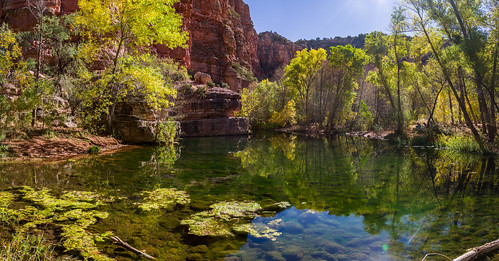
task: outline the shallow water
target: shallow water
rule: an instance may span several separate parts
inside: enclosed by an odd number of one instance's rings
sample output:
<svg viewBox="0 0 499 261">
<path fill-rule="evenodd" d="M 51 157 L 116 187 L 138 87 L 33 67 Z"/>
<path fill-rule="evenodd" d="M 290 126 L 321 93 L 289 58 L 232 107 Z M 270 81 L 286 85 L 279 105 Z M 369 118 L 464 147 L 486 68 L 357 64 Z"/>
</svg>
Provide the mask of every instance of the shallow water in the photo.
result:
<svg viewBox="0 0 499 261">
<path fill-rule="evenodd" d="M 99 192 L 124 198 L 105 207 L 110 217 L 91 228 L 96 232 L 112 231 L 130 244 L 144 250 L 162 260 L 402 260 L 421 260 L 426 253 L 437 252 L 454 258 L 470 248 L 499 238 L 499 176 L 496 158 L 455 155 L 440 151 L 393 147 L 385 142 L 342 136 L 331 139 L 303 139 L 286 136 L 184 139 L 176 149 L 148 147 L 81 159 L 44 163 L 6 164 L 0 166 L 0 189 L 23 185 L 49 188 L 57 192 L 68 190 L 83 190 Z M 263 212 L 251 221 L 254 227 L 274 226 L 280 235 L 270 239 L 241 234 L 229 237 L 201 237 L 189 234 L 189 227 L 180 225 L 180 221 L 194 214 L 208 209 L 211 204 L 231 200 L 257 202 L 264 206 L 286 201 L 291 203 L 291 207 L 285 210 Z M 173 212 L 160 211 L 140 212 L 134 204 L 140 199 L 140 191 L 150 191 L 156 188 L 174 188 L 187 191 L 192 203 Z M 106 242 L 98 245 L 102 252 L 119 260 L 139 260 L 134 254 Z"/>
</svg>

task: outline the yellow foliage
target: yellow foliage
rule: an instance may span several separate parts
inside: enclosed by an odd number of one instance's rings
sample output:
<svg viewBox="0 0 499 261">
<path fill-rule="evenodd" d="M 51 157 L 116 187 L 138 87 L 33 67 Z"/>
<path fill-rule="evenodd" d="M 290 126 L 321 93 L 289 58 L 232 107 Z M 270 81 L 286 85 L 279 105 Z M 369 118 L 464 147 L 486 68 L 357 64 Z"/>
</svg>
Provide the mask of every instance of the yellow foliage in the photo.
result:
<svg viewBox="0 0 499 261">
<path fill-rule="evenodd" d="M 270 122 L 276 124 L 277 126 L 284 127 L 289 124 L 292 125 L 296 124 L 296 104 L 294 100 L 290 100 L 281 112 L 274 112 L 270 120 Z"/>
</svg>

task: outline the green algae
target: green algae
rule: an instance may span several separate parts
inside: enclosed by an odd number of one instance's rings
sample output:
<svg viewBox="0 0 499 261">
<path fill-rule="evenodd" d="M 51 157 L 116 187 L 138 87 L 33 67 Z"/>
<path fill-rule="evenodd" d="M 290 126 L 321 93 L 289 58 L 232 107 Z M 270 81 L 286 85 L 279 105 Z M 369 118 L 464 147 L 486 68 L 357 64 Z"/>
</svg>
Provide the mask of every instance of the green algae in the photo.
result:
<svg viewBox="0 0 499 261">
<path fill-rule="evenodd" d="M 90 259 L 97 261 L 109 261 L 114 259 L 108 257 L 100 253 L 100 252 L 96 245 L 95 241 L 103 241 L 105 238 L 110 236 L 112 234 L 110 232 L 99 235 L 94 234 L 90 233 L 85 230 L 86 227 L 76 224 L 72 224 L 70 225 L 62 225 L 62 231 L 61 235 L 63 239 L 63 245 L 67 252 L 72 251 L 80 252 L 81 255 L 85 260 Z"/>
<path fill-rule="evenodd" d="M 241 202 L 233 201 L 231 202 L 225 202 L 215 203 L 209 207 L 213 209 L 210 212 L 213 216 L 224 220 L 229 221 L 236 218 L 251 218 L 256 217 L 255 212 L 262 209 L 258 203 L 254 202 Z"/>
<path fill-rule="evenodd" d="M 2 208 L 6 207 L 12 203 L 15 197 L 12 193 L 3 191 L 0 191 L 0 208 Z"/>
<path fill-rule="evenodd" d="M 277 230 L 266 225 L 261 223 L 252 223 L 250 224 L 245 224 L 237 225 L 233 227 L 234 231 L 241 233 L 246 233 L 254 237 L 259 238 L 264 238 L 269 239 L 273 241 L 276 241 L 278 237 L 282 235 L 282 233 Z"/>
<path fill-rule="evenodd" d="M 145 191 L 140 194 L 144 197 L 144 202 L 136 203 L 140 209 L 144 211 L 148 211 L 162 209 L 169 211 L 171 211 L 178 205 L 185 205 L 190 203 L 190 199 L 188 194 L 184 191 L 179 191 L 174 188 L 169 189 L 167 188 L 162 188 L 152 191 Z"/>
<path fill-rule="evenodd" d="M 18 189 L 23 195 L 23 199 L 30 201 L 46 209 L 56 211 L 61 211 L 67 209 L 91 209 L 96 208 L 103 205 L 101 201 L 96 198 L 100 197 L 94 193 L 90 192 L 81 193 L 79 196 L 78 193 L 72 192 L 65 192 L 59 199 L 51 195 L 49 189 L 45 188 L 38 190 L 32 188 L 27 186 L 24 186 Z"/>
<path fill-rule="evenodd" d="M 90 259 L 98 261 L 114 260 L 101 254 L 97 248 L 95 242 L 109 236 L 111 233 L 105 233 L 101 235 L 92 233 L 87 230 L 90 226 L 95 224 L 100 220 L 108 217 L 107 212 L 95 210 L 105 204 L 102 201 L 103 197 L 99 194 L 91 192 L 85 192 L 71 191 L 65 192 L 59 197 L 54 196 L 52 191 L 46 188 L 39 189 L 37 190 L 27 186 L 12 189 L 14 193 L 6 192 L 1 192 L 0 218 L 1 226 L 5 226 L 9 227 L 17 233 L 28 235 L 37 233 L 41 230 L 53 230 L 54 232 L 60 229 L 61 244 L 65 249 L 66 252 L 77 253 L 86 260 Z M 7 207 L 12 203 L 16 197 L 23 200 L 18 203 L 23 205 L 23 208 L 15 209 Z"/>
<path fill-rule="evenodd" d="M 189 226 L 189 233 L 194 235 L 201 236 L 224 237 L 230 236 L 234 236 L 229 225 L 214 217 L 205 217 L 198 215 L 193 215 L 190 219 L 184 220 L 180 224 Z"/>
<path fill-rule="evenodd" d="M 237 223 L 246 220 L 251 220 L 257 216 L 256 212 L 262 209 L 258 203 L 254 202 L 240 202 L 236 201 L 228 202 L 224 201 L 210 205 L 211 210 L 197 213 L 188 218 L 181 221 L 181 224 L 189 226 L 189 233 L 194 235 L 201 236 L 223 237 L 234 236 L 232 232 Z"/>
</svg>

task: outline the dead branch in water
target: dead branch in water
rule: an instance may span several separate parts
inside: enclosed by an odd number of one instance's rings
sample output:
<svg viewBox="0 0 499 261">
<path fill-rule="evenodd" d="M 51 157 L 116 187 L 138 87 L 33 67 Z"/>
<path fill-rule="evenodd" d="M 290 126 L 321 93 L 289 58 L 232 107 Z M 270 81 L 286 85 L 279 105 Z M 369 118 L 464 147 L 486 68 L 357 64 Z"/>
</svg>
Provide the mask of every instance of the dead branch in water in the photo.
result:
<svg viewBox="0 0 499 261">
<path fill-rule="evenodd" d="M 468 252 L 454 259 L 453 261 L 466 261 L 475 260 L 479 258 L 489 254 L 499 249 L 499 239 L 494 241 L 475 248 Z"/>
<path fill-rule="evenodd" d="M 436 255 L 441 256 L 453 261 L 469 261 L 476 260 L 493 252 L 499 250 L 499 239 L 494 241 L 475 248 L 474 248 L 466 253 L 452 260 L 452 259 L 442 254 L 438 253 L 430 253 L 426 255 L 425 256 L 421 261 L 425 261 L 429 256 L 433 256 Z"/>
<path fill-rule="evenodd" d="M 146 258 L 151 260 L 155 260 L 157 259 L 153 257 L 131 246 L 127 243 L 122 240 L 118 237 L 113 235 L 112 240 L 115 242 L 113 243 L 121 246 L 129 250 Z"/>
</svg>

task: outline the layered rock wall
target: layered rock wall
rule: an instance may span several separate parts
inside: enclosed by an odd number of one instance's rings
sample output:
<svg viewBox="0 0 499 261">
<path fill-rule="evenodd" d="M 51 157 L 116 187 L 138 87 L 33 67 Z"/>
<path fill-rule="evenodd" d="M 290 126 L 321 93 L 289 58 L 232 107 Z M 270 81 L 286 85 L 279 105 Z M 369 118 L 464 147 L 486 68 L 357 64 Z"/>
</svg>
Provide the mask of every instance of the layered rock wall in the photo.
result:
<svg viewBox="0 0 499 261">
<path fill-rule="evenodd" d="M 214 81 L 219 83 L 223 82 L 228 83 L 232 90 L 239 91 L 243 86 L 242 80 L 235 68 L 236 63 L 251 70 L 258 71 L 258 64 L 257 51 L 258 37 L 251 19 L 248 5 L 241 0 L 183 0 L 183 2 L 188 1 L 192 1 L 192 16 L 189 31 L 191 35 L 192 42 L 191 65 L 190 70 L 194 72 L 200 71 L 211 75 Z"/>
<path fill-rule="evenodd" d="M 25 0 L 0 0 L 0 24 L 4 22 L 8 23 L 11 27 L 17 30 L 21 31 L 30 30 L 37 22 L 35 18 L 31 13 L 28 7 L 28 2 Z M 78 7 L 77 0 L 46 0 L 47 12 L 58 15 L 61 14 L 68 14 L 76 11 Z"/>
<path fill-rule="evenodd" d="M 276 33 L 270 32 L 266 32 L 259 34 L 258 47 L 257 53 L 258 53 L 260 73 L 257 75 L 260 80 L 265 79 L 272 79 L 277 76 L 290 62 L 295 56 L 297 51 L 302 49 L 305 47 L 299 46 Z"/>
<path fill-rule="evenodd" d="M 235 68 L 235 64 L 241 65 L 256 73 L 260 72 L 257 52 L 258 36 L 253 26 L 248 5 L 242 0 L 182 0 L 175 5 L 176 9 L 184 18 L 183 29 L 191 33 L 185 48 L 178 48 L 171 50 L 161 45 L 155 45 L 158 55 L 166 57 L 170 57 L 180 62 L 194 73 L 200 71 L 211 75 L 214 81 L 220 83 L 228 83 L 232 90 L 238 91 L 245 85 Z M 27 0 L 0 0 L 0 22 L 6 22 L 17 30 L 29 30 L 36 24 L 36 20 L 27 7 Z M 78 0 L 47 0 L 48 11 L 54 14 L 68 14 L 78 9 Z"/>
<path fill-rule="evenodd" d="M 238 135 L 248 134 L 249 123 L 247 118 L 235 117 L 234 113 L 241 109 L 241 97 L 239 93 L 219 87 L 214 87 L 206 90 L 202 97 L 195 95 L 184 95 L 179 101 L 180 107 L 179 116 L 182 118 L 181 123 L 182 136 L 186 137 L 207 136 Z"/>
</svg>

